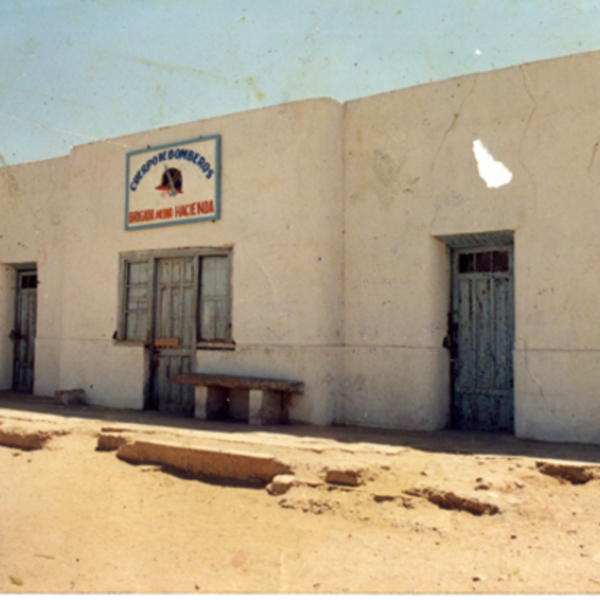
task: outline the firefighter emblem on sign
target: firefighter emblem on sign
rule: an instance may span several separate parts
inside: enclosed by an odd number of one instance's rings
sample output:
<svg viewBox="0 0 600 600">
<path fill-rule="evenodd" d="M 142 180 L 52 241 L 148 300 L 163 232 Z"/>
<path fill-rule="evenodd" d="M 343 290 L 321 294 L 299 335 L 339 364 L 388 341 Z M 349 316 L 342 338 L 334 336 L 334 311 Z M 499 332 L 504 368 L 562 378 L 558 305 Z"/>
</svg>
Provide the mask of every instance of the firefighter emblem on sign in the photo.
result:
<svg viewBox="0 0 600 600">
<path fill-rule="evenodd" d="M 169 196 L 175 196 L 183 193 L 182 186 L 182 173 L 177 169 L 173 168 L 169 168 L 165 164 L 165 169 L 162 175 L 160 185 L 156 187 L 157 190 L 161 190 L 168 193 Z"/>
</svg>

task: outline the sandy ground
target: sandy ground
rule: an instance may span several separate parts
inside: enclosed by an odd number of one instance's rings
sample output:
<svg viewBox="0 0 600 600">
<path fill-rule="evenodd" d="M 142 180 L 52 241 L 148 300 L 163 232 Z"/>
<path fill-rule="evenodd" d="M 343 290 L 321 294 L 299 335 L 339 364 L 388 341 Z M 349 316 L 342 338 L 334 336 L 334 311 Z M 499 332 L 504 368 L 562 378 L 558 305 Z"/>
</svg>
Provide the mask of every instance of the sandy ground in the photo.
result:
<svg viewBox="0 0 600 600">
<path fill-rule="evenodd" d="M 85 408 L 61 408 L 0 393 L 0 592 L 86 592 L 203 593 L 209 592 L 428 593 L 600 593 L 600 471 L 598 446 L 523 442 L 511 437 L 448 431 L 425 434 L 393 432 L 355 428 L 271 427 L 261 429 L 229 423 L 209 425 L 141 413 Z M 115 451 L 96 451 L 98 440 L 103 435 L 241 452 L 267 454 L 291 466 L 294 484 L 284 494 L 272 495 L 265 487 L 214 481 L 156 465 L 132 464 L 118 458 Z"/>
</svg>

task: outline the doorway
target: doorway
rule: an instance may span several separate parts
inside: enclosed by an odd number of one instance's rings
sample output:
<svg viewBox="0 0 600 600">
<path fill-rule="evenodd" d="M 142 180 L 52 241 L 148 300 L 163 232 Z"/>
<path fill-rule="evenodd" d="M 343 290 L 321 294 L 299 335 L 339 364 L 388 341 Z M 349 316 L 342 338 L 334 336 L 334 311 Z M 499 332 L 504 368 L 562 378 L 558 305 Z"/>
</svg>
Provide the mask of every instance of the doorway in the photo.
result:
<svg viewBox="0 0 600 600">
<path fill-rule="evenodd" d="M 34 385 L 34 358 L 36 327 L 37 293 L 37 273 L 34 269 L 17 272 L 17 281 L 15 319 L 15 326 L 10 336 L 14 344 L 13 379 L 13 390 L 20 392 L 32 393 Z"/>
<path fill-rule="evenodd" d="M 144 408 L 185 416 L 192 416 L 194 412 L 194 387 L 175 383 L 171 380 L 175 375 L 194 372 L 196 352 L 200 349 L 221 350 L 234 350 L 231 319 L 231 282 L 232 248 L 199 248 L 171 249 L 121 253 L 120 258 L 120 303 L 115 339 L 145 345 L 144 386 Z"/>
<path fill-rule="evenodd" d="M 514 252 L 512 245 L 464 247 L 452 249 L 452 306 L 450 318 L 452 401 L 451 417 L 453 428 L 473 430 L 514 432 L 513 352 L 514 328 L 513 261 Z"/>
<path fill-rule="evenodd" d="M 156 276 L 156 284 L 153 325 L 149 347 L 150 357 L 150 408 L 184 416 L 193 416 L 194 404 L 194 387 L 173 383 L 170 378 L 175 375 L 192 372 L 196 347 L 196 307 L 198 303 L 198 260 L 190 256 L 186 257 L 159 258 L 155 260 Z"/>
</svg>

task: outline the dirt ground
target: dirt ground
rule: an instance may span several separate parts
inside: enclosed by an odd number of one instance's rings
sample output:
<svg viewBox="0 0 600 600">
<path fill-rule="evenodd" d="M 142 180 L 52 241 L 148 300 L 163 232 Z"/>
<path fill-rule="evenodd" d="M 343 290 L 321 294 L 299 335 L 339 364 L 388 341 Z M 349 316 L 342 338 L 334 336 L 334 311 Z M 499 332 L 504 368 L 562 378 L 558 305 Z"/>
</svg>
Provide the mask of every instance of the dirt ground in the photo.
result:
<svg viewBox="0 0 600 600">
<path fill-rule="evenodd" d="M 149 414 L 84 407 L 65 408 L 9 394 L 0 394 L 0 593 L 68 592 L 211 593 L 223 592 L 350 593 L 600 593 L 600 471 L 598 446 L 535 443 L 504 436 L 460 432 L 410 433 L 354 428 L 326 428 L 293 426 L 256 428 L 234 423 L 204 424 Z M 98 439 L 119 439 L 121 444 L 142 439 L 188 447 L 267 454 L 292 467 L 292 487 L 277 496 L 263 486 L 216 480 L 157 464 L 133 464 L 117 458 L 116 451 L 97 451 Z"/>
</svg>

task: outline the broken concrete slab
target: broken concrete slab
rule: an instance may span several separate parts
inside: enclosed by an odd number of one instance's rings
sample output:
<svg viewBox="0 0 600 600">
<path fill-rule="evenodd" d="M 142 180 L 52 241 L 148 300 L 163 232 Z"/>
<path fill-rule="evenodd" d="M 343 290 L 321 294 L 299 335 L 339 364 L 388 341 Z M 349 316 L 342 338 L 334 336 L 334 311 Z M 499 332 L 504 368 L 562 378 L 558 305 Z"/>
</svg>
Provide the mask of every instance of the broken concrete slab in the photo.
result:
<svg viewBox="0 0 600 600">
<path fill-rule="evenodd" d="M 272 495 L 280 495 L 284 494 L 294 485 L 296 481 L 293 475 L 285 475 L 276 475 L 273 479 L 270 484 L 267 485 L 267 491 Z"/>
<path fill-rule="evenodd" d="M 117 435 L 106 433 L 100 433 L 97 438 L 97 442 L 96 451 L 104 451 L 108 452 L 117 450 L 127 443 L 129 439 L 122 435 Z"/>
<path fill-rule="evenodd" d="M 575 485 L 579 485 L 584 484 L 593 479 L 600 479 L 600 467 L 593 465 L 579 464 L 563 461 L 555 461 L 551 462 L 545 461 L 536 461 L 536 467 L 540 473 L 553 477 L 562 482 L 568 482 Z"/>
<path fill-rule="evenodd" d="M 285 474 L 293 474 L 292 468 L 288 465 L 267 454 L 263 454 L 206 448 L 185 446 L 173 443 L 161 443 L 143 440 L 138 440 L 131 443 L 127 443 L 119 448 L 116 457 L 134 464 L 157 464 L 202 477 L 234 480 L 249 483 L 267 483 L 272 481 L 275 476 Z"/>
<path fill-rule="evenodd" d="M 81 389 L 73 389 L 71 390 L 56 390 L 54 394 L 54 400 L 56 403 L 68 406 L 79 405 L 86 405 L 86 397 L 85 390 Z"/>
<path fill-rule="evenodd" d="M 488 515 L 495 515 L 502 512 L 500 507 L 495 503 L 477 496 L 470 496 L 459 494 L 451 490 L 445 490 L 437 488 L 424 487 L 405 490 L 405 494 L 424 498 L 439 507 L 448 510 L 454 510 L 465 511 L 477 516 Z"/>
<path fill-rule="evenodd" d="M 49 430 L 39 429 L 30 430 L 16 426 L 3 426 L 0 430 L 0 446 L 5 446 L 27 451 L 42 449 L 52 437 L 65 435 L 71 432 L 63 430 Z"/>
<path fill-rule="evenodd" d="M 363 481 L 363 473 L 361 470 L 349 469 L 327 469 L 325 476 L 325 482 L 340 485 L 354 486 L 354 487 L 362 485 Z"/>
</svg>

